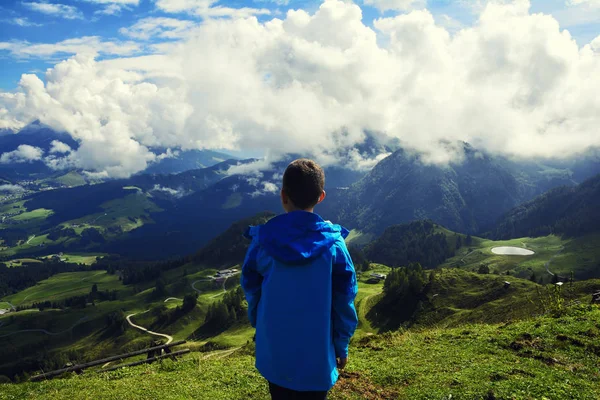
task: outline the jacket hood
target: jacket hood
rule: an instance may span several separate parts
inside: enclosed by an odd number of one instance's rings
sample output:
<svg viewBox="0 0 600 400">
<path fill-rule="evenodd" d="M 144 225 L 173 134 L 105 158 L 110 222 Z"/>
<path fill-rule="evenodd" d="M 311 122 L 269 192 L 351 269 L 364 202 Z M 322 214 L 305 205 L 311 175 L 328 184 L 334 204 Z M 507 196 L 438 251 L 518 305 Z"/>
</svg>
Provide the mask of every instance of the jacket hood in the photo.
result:
<svg viewBox="0 0 600 400">
<path fill-rule="evenodd" d="M 349 231 L 339 225 L 325 221 L 317 214 L 304 211 L 293 211 L 273 218 L 263 225 L 249 227 L 245 236 L 258 240 L 259 244 L 266 250 L 268 254 L 279 261 L 289 264 L 304 264 L 317 257 L 330 248 L 338 239 L 348 237 Z"/>
</svg>

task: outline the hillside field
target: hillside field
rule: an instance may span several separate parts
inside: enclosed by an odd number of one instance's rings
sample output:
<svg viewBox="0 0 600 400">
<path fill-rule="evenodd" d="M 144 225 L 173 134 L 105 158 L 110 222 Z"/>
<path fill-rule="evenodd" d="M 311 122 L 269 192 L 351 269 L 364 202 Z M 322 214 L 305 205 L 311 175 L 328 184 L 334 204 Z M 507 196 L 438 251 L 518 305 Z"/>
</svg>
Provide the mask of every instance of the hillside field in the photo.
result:
<svg viewBox="0 0 600 400">
<path fill-rule="evenodd" d="M 576 279 L 600 278 L 600 235 L 596 234 L 575 238 L 563 238 L 553 235 L 534 238 L 521 238 L 502 241 L 495 241 L 474 237 L 471 246 L 464 246 L 458 250 L 455 256 L 447 260 L 441 267 L 456 267 L 471 271 L 478 271 L 482 265 L 488 266 L 491 273 L 506 274 L 506 271 L 511 275 L 527 279 L 534 273 L 538 281 L 541 277 L 545 283 L 551 282 L 552 276 L 548 271 L 565 278 L 571 277 L 571 272 Z M 502 246 L 517 247 L 535 251 L 532 256 L 498 255 L 491 252 L 492 248 Z"/>
<path fill-rule="evenodd" d="M 600 378 L 597 373 L 597 366 L 600 361 L 600 348 L 597 343 L 600 332 L 600 309 L 586 306 L 574 310 L 560 318 L 542 317 L 514 323 L 464 325 L 458 328 L 408 331 L 372 336 L 353 341 L 350 353 L 350 362 L 330 395 L 333 400 L 364 399 L 567 399 L 596 400 L 600 394 Z M 177 362 L 167 361 L 97 375 L 92 373 L 38 383 L 27 383 L 3 386 L 0 395 L 1 400 L 32 399 L 147 399 L 149 395 L 162 399 L 269 399 L 267 386 L 253 366 L 252 346 L 246 346 L 236 352 L 211 354 L 193 353 Z"/>
</svg>

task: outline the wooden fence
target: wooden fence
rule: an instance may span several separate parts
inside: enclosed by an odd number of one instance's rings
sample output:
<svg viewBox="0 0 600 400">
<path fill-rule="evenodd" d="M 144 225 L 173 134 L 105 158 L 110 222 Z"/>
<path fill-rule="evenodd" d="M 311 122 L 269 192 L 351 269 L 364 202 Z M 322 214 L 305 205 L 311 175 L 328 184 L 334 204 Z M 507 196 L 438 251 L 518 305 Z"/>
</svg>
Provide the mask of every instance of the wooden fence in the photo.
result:
<svg viewBox="0 0 600 400">
<path fill-rule="evenodd" d="M 171 348 L 187 342 L 183 340 L 167 344 L 160 345 L 136 351 L 110 357 L 81 364 L 71 366 L 57 370 L 44 373 L 31 377 L 29 381 L 37 381 L 45 379 L 50 379 L 59 375 L 70 372 L 82 373 L 84 369 L 114 361 L 120 360 L 144 354 L 148 354 L 146 359 L 125 364 L 121 364 L 106 369 L 102 369 L 96 372 L 102 372 L 111 371 L 122 367 L 133 366 L 145 363 L 149 363 L 167 357 L 169 357 L 175 360 L 178 355 L 189 353 L 190 349 L 185 349 L 173 352 Z"/>
</svg>

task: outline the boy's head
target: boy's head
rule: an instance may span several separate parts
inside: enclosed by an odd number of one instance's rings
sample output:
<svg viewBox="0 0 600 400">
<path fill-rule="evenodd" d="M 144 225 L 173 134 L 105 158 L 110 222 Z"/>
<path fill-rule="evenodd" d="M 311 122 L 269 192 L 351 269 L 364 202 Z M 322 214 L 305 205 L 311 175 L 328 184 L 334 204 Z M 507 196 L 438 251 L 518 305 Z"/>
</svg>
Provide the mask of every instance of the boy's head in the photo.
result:
<svg viewBox="0 0 600 400">
<path fill-rule="evenodd" d="M 297 159 L 288 165 L 283 176 L 283 184 L 281 192 L 281 197 L 283 206 L 286 212 L 297 210 L 312 211 L 315 205 L 321 202 L 325 197 L 324 185 L 325 183 L 325 176 L 321 167 L 313 161 L 308 159 Z"/>
</svg>

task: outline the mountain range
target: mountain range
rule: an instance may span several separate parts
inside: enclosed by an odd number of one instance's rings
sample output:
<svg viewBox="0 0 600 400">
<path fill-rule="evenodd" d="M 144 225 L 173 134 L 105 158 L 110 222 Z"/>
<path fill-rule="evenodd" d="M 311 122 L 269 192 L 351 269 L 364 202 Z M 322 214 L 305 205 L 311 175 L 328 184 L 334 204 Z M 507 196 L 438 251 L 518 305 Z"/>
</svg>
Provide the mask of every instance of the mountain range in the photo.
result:
<svg viewBox="0 0 600 400">
<path fill-rule="evenodd" d="M 9 199 L 0 205 L 0 215 L 9 216 L 3 223 L 4 232 L 24 241 L 34 235 L 38 236 L 35 247 L 23 245 L 10 251 L 14 254 L 32 254 L 48 251 L 43 246 L 56 250 L 68 245 L 70 251 L 99 251 L 146 259 L 168 258 L 192 253 L 235 222 L 264 211 L 280 212 L 279 189 L 282 174 L 286 165 L 298 155 L 289 155 L 278 161 L 260 169 L 255 159 L 240 160 L 228 159 L 209 166 L 172 174 L 144 173 L 129 178 L 24 194 L 24 198 Z M 600 154 L 596 149 L 569 160 L 518 160 L 487 153 L 462 143 L 462 160 L 443 164 L 430 164 L 419 154 L 396 146 L 382 145 L 374 139 L 360 152 L 370 158 L 377 151 L 394 151 L 368 171 L 335 166 L 325 167 L 327 199 L 315 210 L 325 218 L 363 233 L 379 236 L 389 226 L 419 220 L 428 219 L 451 230 L 467 234 L 491 234 L 499 220 L 508 212 L 512 222 L 520 212 L 511 210 L 554 188 L 561 187 L 550 198 L 573 191 L 576 185 L 600 172 Z M 26 142 L 38 146 L 59 139 L 70 146 L 77 147 L 61 134 L 38 127 L 31 127 L 18 134 L 0 136 L 3 152 Z M 46 166 L 41 162 L 6 164 L 0 172 L 5 182 L 13 182 L 17 179 L 34 179 L 44 175 Z M 52 230 L 72 228 L 79 234 L 86 228 L 98 230 L 90 236 L 105 240 L 79 242 L 70 232 L 70 238 L 52 242 L 45 236 Z M 171 171 L 202 163 L 200 154 L 184 152 L 189 159 L 173 159 L 164 169 Z M 216 163 L 221 154 L 207 151 L 203 155 Z M 508 228 L 502 228 L 494 234 L 504 237 L 513 234 Z M 591 204 L 596 193 L 590 193 L 586 201 Z M 524 229 L 515 228 L 514 234 L 522 234 Z M 14 213 L 25 213 L 17 218 Z"/>
</svg>

